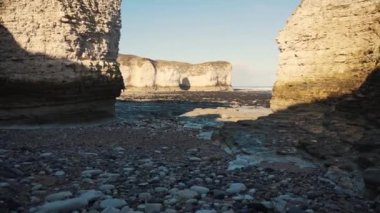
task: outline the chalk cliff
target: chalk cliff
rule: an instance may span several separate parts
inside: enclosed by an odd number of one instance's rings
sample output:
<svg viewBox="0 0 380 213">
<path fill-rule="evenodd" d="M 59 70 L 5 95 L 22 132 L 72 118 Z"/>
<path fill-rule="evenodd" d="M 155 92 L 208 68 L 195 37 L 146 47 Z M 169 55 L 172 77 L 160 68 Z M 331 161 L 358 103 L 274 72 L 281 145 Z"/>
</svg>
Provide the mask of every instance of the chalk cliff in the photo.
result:
<svg viewBox="0 0 380 213">
<path fill-rule="evenodd" d="M 113 114 L 113 107 L 114 99 L 120 94 L 123 84 L 117 61 L 121 22 L 120 17 L 120 0 L 109 1 L 105 0 L 55 0 L 0 0 L 0 118 L 0 122 L 15 121 L 36 121 L 59 120 L 69 117 L 78 116 L 85 119 L 92 115 L 97 116 L 108 116 Z"/>
<path fill-rule="evenodd" d="M 118 60 L 126 88 L 126 90 L 139 91 L 164 91 L 178 91 L 182 90 L 199 91 L 204 91 L 231 90 L 231 75 L 232 67 L 230 63 L 222 61 L 202 63 L 203 64 L 192 64 L 172 61 L 154 60 L 131 55 L 119 55 Z"/>
<path fill-rule="evenodd" d="M 365 81 L 380 65 L 380 0 L 303 0 L 299 7 L 288 21 L 287 25 L 279 34 L 278 41 L 280 52 L 280 59 L 277 80 L 274 87 L 271 108 L 275 110 L 285 109 L 289 106 L 314 102 L 349 94 L 359 89 Z"/>
</svg>

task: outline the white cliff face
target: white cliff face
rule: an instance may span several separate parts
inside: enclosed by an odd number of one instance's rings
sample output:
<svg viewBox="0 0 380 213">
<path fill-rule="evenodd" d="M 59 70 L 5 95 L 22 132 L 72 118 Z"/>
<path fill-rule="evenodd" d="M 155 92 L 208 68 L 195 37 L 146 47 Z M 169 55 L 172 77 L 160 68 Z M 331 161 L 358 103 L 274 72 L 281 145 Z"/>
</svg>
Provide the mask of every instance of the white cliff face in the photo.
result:
<svg viewBox="0 0 380 213">
<path fill-rule="evenodd" d="M 58 0 L 54 1 L 48 0 L 0 0 L 0 20 L 2 34 L 1 39 L 10 45 L 3 45 L 0 50 L 0 77 L 11 80 L 30 81 L 38 82 L 45 81 L 57 83 L 66 82 L 75 82 L 81 79 L 83 75 L 96 78 L 96 75 L 107 75 L 110 71 L 118 73 L 116 61 L 118 50 L 121 23 L 120 18 L 120 0 L 109 1 L 105 0 Z M 95 72 L 87 72 L 91 69 Z"/>
<path fill-rule="evenodd" d="M 178 91 L 183 90 L 200 91 L 205 90 L 209 91 L 222 90 L 227 90 L 231 89 L 231 75 L 232 67 L 230 63 L 226 62 L 211 62 L 199 64 L 191 64 L 179 62 L 157 60 L 157 61 L 130 55 L 120 55 L 118 59 L 126 88 L 129 90 L 165 90 Z"/>
<path fill-rule="evenodd" d="M 359 88 L 370 74 L 380 65 L 380 0 L 303 0 L 278 37 L 279 48 L 281 52 L 276 84 L 273 91 L 273 97 L 271 103 L 271 108 L 276 110 L 283 109 L 293 105 L 312 103 L 351 93 Z"/>
<path fill-rule="evenodd" d="M 123 87 L 117 60 L 121 24 L 120 17 L 120 0 L 0 0 L 0 122 L 4 120 L 32 119 L 55 120 L 59 119 L 46 119 L 50 116 L 64 119 L 68 115 L 77 113 L 84 114 L 96 111 L 107 114 L 112 114 L 114 110 L 113 103 Z"/>
<path fill-rule="evenodd" d="M 147 87 L 149 88 L 154 86 L 155 76 L 155 70 L 154 66 L 150 60 L 145 58 L 126 56 L 122 55 L 124 56 L 119 56 L 120 70 L 122 70 L 122 75 L 124 80 L 124 84 L 129 86 L 130 88 L 133 84 L 133 87 Z"/>
</svg>

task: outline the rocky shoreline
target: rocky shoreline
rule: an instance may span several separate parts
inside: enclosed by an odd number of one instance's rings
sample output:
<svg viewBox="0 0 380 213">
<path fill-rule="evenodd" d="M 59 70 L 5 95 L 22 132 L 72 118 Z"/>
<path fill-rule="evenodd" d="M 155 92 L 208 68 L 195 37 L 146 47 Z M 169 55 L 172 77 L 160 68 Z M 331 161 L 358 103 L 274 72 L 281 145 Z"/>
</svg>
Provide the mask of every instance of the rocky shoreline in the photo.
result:
<svg viewBox="0 0 380 213">
<path fill-rule="evenodd" d="M 116 109 L 117 119 L 110 123 L 89 127 L 32 129 L 26 130 L 0 130 L 0 208 L 1 212 L 69 212 L 79 210 L 86 212 L 297 212 L 378 212 L 380 207 L 379 198 L 362 194 L 364 183 L 350 176 L 349 167 L 342 164 L 351 162 L 343 152 L 338 162 L 332 162 L 338 154 L 319 150 L 324 148 L 333 151 L 343 150 L 329 146 L 321 140 L 320 128 L 327 126 L 316 121 L 326 120 L 317 112 L 277 113 L 254 120 L 233 122 L 221 121 L 224 111 L 217 115 L 188 117 L 180 115 L 199 108 L 208 109 L 226 108 L 252 110 L 267 106 L 271 93 L 259 92 L 220 92 L 218 93 L 186 93 L 184 100 L 174 100 L 162 94 L 155 102 L 152 97 L 140 97 L 139 101 L 126 100 L 117 102 Z M 319 160 L 313 151 L 326 155 L 324 160 Z M 332 138 L 332 134 L 321 133 L 325 138 Z M 329 117 L 332 124 L 338 117 Z M 354 138 L 354 135 L 345 135 L 346 138 Z M 333 146 L 343 146 L 340 142 Z M 246 102 L 250 96 L 251 103 Z M 304 123 L 305 119 L 312 122 Z"/>
</svg>

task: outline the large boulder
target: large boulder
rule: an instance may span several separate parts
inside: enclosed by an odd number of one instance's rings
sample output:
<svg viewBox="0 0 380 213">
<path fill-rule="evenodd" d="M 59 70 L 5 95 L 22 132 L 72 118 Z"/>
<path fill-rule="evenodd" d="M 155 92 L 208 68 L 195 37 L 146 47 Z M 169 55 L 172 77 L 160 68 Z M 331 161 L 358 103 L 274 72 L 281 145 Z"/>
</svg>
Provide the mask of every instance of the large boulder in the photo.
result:
<svg viewBox="0 0 380 213">
<path fill-rule="evenodd" d="M 322 101 L 351 94 L 366 86 L 366 81 L 380 65 L 380 0 L 374 0 L 367 1 L 359 0 L 303 0 L 284 28 L 280 33 L 278 40 L 280 51 L 280 60 L 277 80 L 274 87 L 271 108 L 275 110 L 285 109 L 290 106 L 306 104 Z"/>
<path fill-rule="evenodd" d="M 84 0 L 62 1 L 40 0 L 1 0 L 0 6 L 0 123 L 7 124 L 13 123 L 62 121 L 71 118 L 87 120 L 92 117 L 112 116 L 114 111 L 114 101 L 123 87 L 123 83 L 117 62 L 118 46 L 120 35 L 120 0 Z"/>
<path fill-rule="evenodd" d="M 192 64 L 174 61 L 154 60 L 131 55 L 120 55 L 118 59 L 126 88 L 126 91 L 179 91 L 183 90 L 198 91 L 206 91 L 231 90 L 231 76 L 232 66 L 230 63 L 222 61 L 210 62 L 199 64 Z"/>
</svg>

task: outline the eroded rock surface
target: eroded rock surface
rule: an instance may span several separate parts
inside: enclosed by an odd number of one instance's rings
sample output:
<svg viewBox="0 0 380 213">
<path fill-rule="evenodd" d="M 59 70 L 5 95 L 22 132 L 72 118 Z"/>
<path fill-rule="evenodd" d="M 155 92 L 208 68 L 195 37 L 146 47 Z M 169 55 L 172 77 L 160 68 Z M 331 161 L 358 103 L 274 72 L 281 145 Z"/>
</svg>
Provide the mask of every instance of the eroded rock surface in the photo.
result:
<svg viewBox="0 0 380 213">
<path fill-rule="evenodd" d="M 86 118 L 92 114 L 96 116 L 113 114 L 114 99 L 118 96 L 123 85 L 118 65 L 116 61 L 118 50 L 120 22 L 120 1 L 93 0 L 75 1 L 60 0 L 56 1 L 40 0 L 25 1 L 17 0 L 1 0 L 0 6 L 0 121 L 7 122 L 12 121 L 49 120 L 53 119 L 61 120 L 74 115 Z"/>
<path fill-rule="evenodd" d="M 144 91 L 153 91 L 158 90 L 163 91 L 179 91 L 183 90 L 200 91 L 205 91 L 231 90 L 231 75 L 232 67 L 230 63 L 222 61 L 202 63 L 203 64 L 192 64 L 172 61 L 154 60 L 131 55 L 120 55 L 118 59 L 126 88 L 127 90 Z"/>
<path fill-rule="evenodd" d="M 361 0 L 345 0 L 341 1 L 327 0 L 304 0 L 289 20 L 285 28 L 280 34 L 278 38 L 279 47 L 281 52 L 277 81 L 275 85 L 271 108 L 276 110 L 283 109 L 293 105 L 315 102 L 352 93 L 358 89 L 372 72 L 379 66 L 380 58 L 380 1 L 376 0 L 365 1 Z"/>
</svg>

